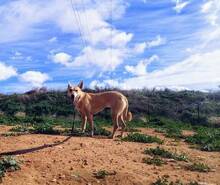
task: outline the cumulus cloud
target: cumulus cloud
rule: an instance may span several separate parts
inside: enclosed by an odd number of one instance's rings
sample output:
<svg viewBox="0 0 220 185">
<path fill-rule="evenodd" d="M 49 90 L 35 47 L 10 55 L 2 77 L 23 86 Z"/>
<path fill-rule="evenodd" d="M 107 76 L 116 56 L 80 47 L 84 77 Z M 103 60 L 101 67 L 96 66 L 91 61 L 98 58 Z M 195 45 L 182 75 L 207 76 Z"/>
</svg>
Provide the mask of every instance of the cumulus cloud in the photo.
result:
<svg viewBox="0 0 220 185">
<path fill-rule="evenodd" d="M 7 65 L 2 62 L 0 62 L 0 72 L 1 70 L 0 75 L 0 81 L 9 79 L 10 78 L 17 75 L 17 71 L 14 67 L 10 66 Z"/>
<path fill-rule="evenodd" d="M 23 82 L 29 83 L 31 86 L 36 87 L 41 87 L 46 81 L 50 79 L 48 75 L 45 73 L 44 73 L 37 71 L 28 71 L 19 75 L 19 80 Z"/>
<path fill-rule="evenodd" d="M 126 79 L 119 81 L 121 80 L 114 79 L 116 85 L 117 83 L 119 88 L 130 89 L 153 88 L 169 88 L 177 90 L 188 89 L 192 89 L 203 90 L 211 88 L 217 89 L 220 82 L 220 72 L 219 74 L 220 68 L 219 62 L 220 54 L 220 50 L 215 50 L 217 51 L 209 52 L 205 53 L 195 54 L 183 61 L 170 66 L 160 70 L 156 70 L 152 72 L 149 72 L 143 76 L 134 77 Z M 100 83 L 103 86 L 108 84 L 104 81 L 97 83 L 97 87 Z"/>
<path fill-rule="evenodd" d="M 58 53 L 57 53 L 51 56 L 52 60 L 53 60 L 53 62 L 65 65 L 65 66 L 69 66 L 72 61 L 72 56 L 66 53 L 62 52 Z"/>
<path fill-rule="evenodd" d="M 103 49 L 98 49 L 91 47 L 87 47 L 83 49 L 82 53 L 78 56 L 74 58 L 70 55 L 66 53 L 58 53 L 52 56 L 52 60 L 56 63 L 59 63 L 67 67 L 77 68 L 82 67 L 91 69 L 91 65 L 94 66 L 103 72 L 108 71 L 112 71 L 119 65 L 123 62 L 123 58 L 124 58 L 126 54 L 122 51 L 119 49 L 113 49 L 109 48 Z"/>
<path fill-rule="evenodd" d="M 85 39 L 89 41 L 94 42 L 91 37 L 95 33 L 100 30 L 104 28 L 110 30 L 112 30 L 107 21 L 111 15 L 111 8 L 114 9 L 113 19 L 118 19 L 124 14 L 125 10 L 128 5 L 125 1 L 121 0 L 104 1 L 98 0 L 94 1 L 90 0 L 82 1 L 73 1 L 74 12 L 79 16 L 75 16 L 70 1 L 56 0 L 50 0 L 46 1 L 40 0 L 21 0 L 19 1 L 13 1 L 3 4 L 0 8 L 0 17 L 1 15 L 0 27 L 5 29 L 0 29 L 0 42 L 5 42 L 16 41 L 27 38 L 34 34 L 35 26 L 42 24 L 45 22 L 49 22 L 55 25 L 60 28 L 62 32 L 67 33 L 79 33 L 79 27 L 78 29 L 79 23 Z"/>
<path fill-rule="evenodd" d="M 175 7 L 172 8 L 178 13 L 182 13 L 181 12 L 186 6 L 190 4 L 190 1 L 175 0 L 172 1 L 175 3 Z"/>
<path fill-rule="evenodd" d="M 154 55 L 148 59 L 141 60 L 136 66 L 132 66 L 128 65 L 125 66 L 125 70 L 130 73 L 136 76 L 140 76 L 147 75 L 147 66 L 151 64 L 154 61 L 158 60 L 160 58 L 156 55 Z"/>
</svg>

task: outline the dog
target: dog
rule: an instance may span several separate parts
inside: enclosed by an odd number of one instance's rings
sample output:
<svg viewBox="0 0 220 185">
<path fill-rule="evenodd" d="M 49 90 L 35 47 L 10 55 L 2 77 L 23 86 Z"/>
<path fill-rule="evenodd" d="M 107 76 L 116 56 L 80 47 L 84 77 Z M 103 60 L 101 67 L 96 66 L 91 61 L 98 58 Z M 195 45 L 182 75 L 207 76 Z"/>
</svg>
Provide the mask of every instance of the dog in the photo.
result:
<svg viewBox="0 0 220 185">
<path fill-rule="evenodd" d="M 87 121 L 87 119 L 91 127 L 91 135 L 93 138 L 94 132 L 94 128 L 93 115 L 94 115 L 106 108 L 110 108 L 111 110 L 112 119 L 113 125 L 113 131 L 111 136 L 109 137 L 113 138 L 117 129 L 121 126 L 121 137 L 123 137 L 123 133 L 126 126 L 126 122 L 132 120 L 132 113 L 128 111 L 128 101 L 126 97 L 121 93 L 116 91 L 112 91 L 96 93 L 87 93 L 82 90 L 83 88 L 83 81 L 82 81 L 76 86 L 74 86 L 69 83 L 67 89 L 67 94 L 71 99 L 75 107 L 80 114 L 82 119 L 82 131 L 84 134 L 86 127 Z"/>
</svg>

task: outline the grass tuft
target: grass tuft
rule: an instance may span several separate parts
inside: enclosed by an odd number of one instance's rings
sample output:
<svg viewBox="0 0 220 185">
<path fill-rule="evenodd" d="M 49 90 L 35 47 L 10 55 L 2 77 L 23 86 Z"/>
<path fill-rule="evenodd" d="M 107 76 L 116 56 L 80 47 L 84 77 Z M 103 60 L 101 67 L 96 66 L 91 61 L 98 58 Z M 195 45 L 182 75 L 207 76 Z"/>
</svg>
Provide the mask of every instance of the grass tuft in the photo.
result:
<svg viewBox="0 0 220 185">
<path fill-rule="evenodd" d="M 149 136 L 144 134 L 136 133 L 131 133 L 129 134 L 121 140 L 131 142 L 147 143 L 155 143 L 153 142 L 160 144 L 164 143 L 163 142 L 161 139 L 155 136 Z"/>
<path fill-rule="evenodd" d="M 5 173 L 8 172 L 19 170 L 20 168 L 19 164 L 14 157 L 10 156 L 6 156 L 1 159 L 0 160 L 0 184 L 2 181 L 2 177 L 4 177 Z"/>
<path fill-rule="evenodd" d="M 145 149 L 144 153 L 152 156 L 161 156 L 159 157 L 174 159 L 180 161 L 186 161 L 186 162 L 188 161 L 188 157 L 184 154 L 181 154 L 173 153 L 162 148 L 158 147 L 155 148 Z"/>
<path fill-rule="evenodd" d="M 154 158 L 143 158 L 143 162 L 150 165 L 161 166 L 167 163 L 158 157 L 156 156 L 152 157 Z"/>
<path fill-rule="evenodd" d="M 211 170 L 209 166 L 203 163 L 194 163 L 192 164 L 186 168 L 191 171 L 204 172 L 210 172 L 210 170 Z"/>
<path fill-rule="evenodd" d="M 105 170 L 100 170 L 94 173 L 95 178 L 99 179 L 103 179 L 107 176 L 112 175 L 116 175 L 116 174 L 115 170 L 114 172 L 109 172 Z"/>
</svg>

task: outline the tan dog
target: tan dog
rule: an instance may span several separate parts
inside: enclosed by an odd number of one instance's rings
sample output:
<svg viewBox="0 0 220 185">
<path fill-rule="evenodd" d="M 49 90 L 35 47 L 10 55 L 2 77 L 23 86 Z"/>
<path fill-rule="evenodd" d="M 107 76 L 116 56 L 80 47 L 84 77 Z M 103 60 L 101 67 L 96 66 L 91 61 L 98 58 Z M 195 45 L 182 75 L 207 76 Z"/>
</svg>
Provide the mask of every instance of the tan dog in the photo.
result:
<svg viewBox="0 0 220 185">
<path fill-rule="evenodd" d="M 85 132 L 87 120 L 88 119 L 90 125 L 92 130 L 91 129 L 91 134 L 93 137 L 94 131 L 93 115 L 101 111 L 105 108 L 111 108 L 112 117 L 113 125 L 113 131 L 111 137 L 112 138 L 114 138 L 114 135 L 116 131 L 119 126 L 119 121 L 121 124 L 122 129 L 121 134 L 122 138 L 123 137 L 123 133 L 126 126 L 126 121 L 131 121 L 132 117 L 132 113 L 128 111 L 128 101 L 126 97 L 122 94 L 116 91 L 103 92 L 99 93 L 87 93 L 82 91 L 83 85 L 83 81 L 81 81 L 78 86 L 72 86 L 69 82 L 67 90 L 68 95 L 72 100 L 76 108 L 79 112 L 81 114 L 82 120 L 82 132 Z"/>
</svg>

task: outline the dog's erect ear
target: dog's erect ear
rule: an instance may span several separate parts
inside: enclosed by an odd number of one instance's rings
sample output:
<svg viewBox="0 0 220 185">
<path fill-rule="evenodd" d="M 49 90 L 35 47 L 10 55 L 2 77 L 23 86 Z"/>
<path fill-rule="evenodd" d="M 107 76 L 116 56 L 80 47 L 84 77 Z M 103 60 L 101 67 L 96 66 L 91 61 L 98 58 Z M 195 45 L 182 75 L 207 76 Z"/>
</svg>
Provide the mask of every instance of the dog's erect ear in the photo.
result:
<svg viewBox="0 0 220 185">
<path fill-rule="evenodd" d="M 83 87 L 83 81 L 79 81 L 81 82 L 78 84 L 78 86 L 81 90 Z"/>
<path fill-rule="evenodd" d="M 70 88 L 72 86 L 70 82 L 68 82 L 68 88 Z"/>
</svg>

